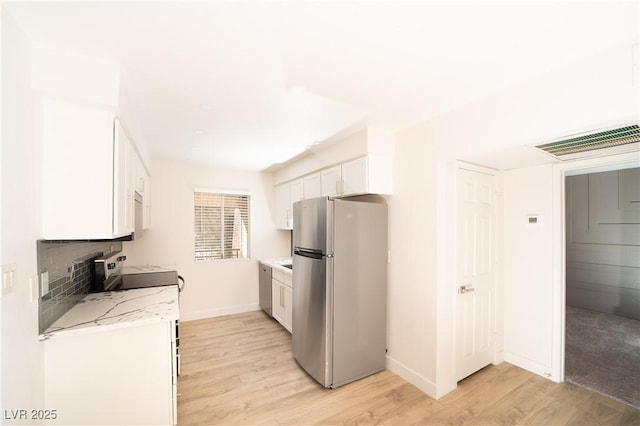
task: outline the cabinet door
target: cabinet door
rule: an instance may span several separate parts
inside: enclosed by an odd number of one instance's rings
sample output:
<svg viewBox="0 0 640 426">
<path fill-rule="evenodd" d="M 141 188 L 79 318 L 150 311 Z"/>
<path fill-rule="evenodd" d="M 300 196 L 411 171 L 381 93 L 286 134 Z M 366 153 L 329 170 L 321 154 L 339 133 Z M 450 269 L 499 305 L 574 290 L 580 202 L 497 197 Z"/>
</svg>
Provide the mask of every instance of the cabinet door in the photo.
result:
<svg viewBox="0 0 640 426">
<path fill-rule="evenodd" d="M 284 293 L 284 285 L 273 278 L 272 283 L 272 315 L 274 319 L 275 319 L 284 326 L 286 314 L 285 316 Z"/>
<path fill-rule="evenodd" d="M 47 362 L 44 374 L 44 397 L 57 410 L 59 424 L 91 425 L 96 424 L 124 425 L 128 424 L 147 425 L 174 425 L 174 410 L 176 398 L 174 383 L 174 345 L 170 327 L 175 323 L 167 321 L 124 328 L 95 331 L 79 335 L 67 336 L 46 340 L 44 350 Z"/>
<path fill-rule="evenodd" d="M 293 222 L 293 204 L 298 201 L 302 200 L 304 197 L 303 186 L 303 182 L 302 178 L 297 180 L 290 183 L 290 197 L 289 218 L 288 227 L 292 230 L 294 225 Z"/>
<path fill-rule="evenodd" d="M 275 223 L 277 228 L 282 229 L 290 229 L 289 224 L 291 216 L 290 205 L 291 207 L 291 202 L 289 188 L 289 184 L 281 185 L 275 188 Z"/>
<path fill-rule="evenodd" d="M 135 174 L 133 182 L 133 190 L 142 196 L 143 208 L 143 229 L 148 229 L 150 224 L 150 176 L 144 164 L 134 149 L 133 153 L 135 164 Z M 133 206 L 135 207 L 135 198 Z"/>
<path fill-rule="evenodd" d="M 304 186 L 304 199 L 316 198 L 322 196 L 321 175 L 319 172 L 311 175 L 306 176 L 303 178 Z"/>
<path fill-rule="evenodd" d="M 321 196 L 332 196 L 339 195 L 341 192 L 342 171 L 340 165 L 339 165 L 321 171 Z"/>
<path fill-rule="evenodd" d="M 114 234 L 114 203 L 114 116 L 111 112 L 70 102 L 44 98 L 42 104 L 42 236 L 46 239 L 105 239 L 120 235 Z"/>
<path fill-rule="evenodd" d="M 362 157 L 342 164 L 342 180 L 343 182 L 342 195 L 348 195 L 363 194 L 368 192 L 368 176 L 367 157 Z"/>
<path fill-rule="evenodd" d="M 147 230 L 150 226 L 150 210 L 151 206 L 150 199 L 151 201 L 150 182 L 150 176 L 144 168 L 144 184 L 143 213 L 143 229 Z"/>
<path fill-rule="evenodd" d="M 135 226 L 134 221 L 134 191 L 137 156 L 130 140 L 119 120 L 116 120 L 114 130 L 114 150 L 115 154 L 114 171 L 114 233 L 118 235 L 124 235 L 129 234 L 134 231 Z"/>
<path fill-rule="evenodd" d="M 129 215 L 131 214 L 131 208 L 126 204 L 131 201 L 128 193 L 130 182 L 130 177 L 128 171 L 128 166 L 130 162 L 130 143 L 119 121 L 116 119 L 114 127 L 114 197 L 113 201 L 114 221 L 114 234 L 123 234 L 130 228 L 131 222 Z"/>
<path fill-rule="evenodd" d="M 283 286 L 283 293 L 284 315 L 284 327 L 290 332 L 292 332 L 292 288 L 287 286 Z"/>
</svg>

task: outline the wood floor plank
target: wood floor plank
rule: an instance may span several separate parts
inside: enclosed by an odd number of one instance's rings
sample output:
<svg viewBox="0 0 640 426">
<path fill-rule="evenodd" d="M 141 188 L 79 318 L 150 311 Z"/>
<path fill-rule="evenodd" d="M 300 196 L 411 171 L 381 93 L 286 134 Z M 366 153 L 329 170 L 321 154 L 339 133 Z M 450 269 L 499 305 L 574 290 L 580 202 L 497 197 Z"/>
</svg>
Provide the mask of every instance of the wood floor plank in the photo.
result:
<svg viewBox="0 0 640 426">
<path fill-rule="evenodd" d="M 242 314 L 181 323 L 182 372 L 179 378 L 178 421 L 179 426 L 199 425 L 331 425 L 338 424 L 361 425 L 457 424 L 462 425 L 542 425 L 575 424 L 640 425 L 640 411 L 585 389 L 569 384 L 557 384 L 507 363 L 488 367 L 460 382 L 457 389 L 436 401 L 388 370 L 335 389 L 324 389 L 300 368 L 291 353 L 291 336 L 276 322 L 260 311 Z"/>
</svg>

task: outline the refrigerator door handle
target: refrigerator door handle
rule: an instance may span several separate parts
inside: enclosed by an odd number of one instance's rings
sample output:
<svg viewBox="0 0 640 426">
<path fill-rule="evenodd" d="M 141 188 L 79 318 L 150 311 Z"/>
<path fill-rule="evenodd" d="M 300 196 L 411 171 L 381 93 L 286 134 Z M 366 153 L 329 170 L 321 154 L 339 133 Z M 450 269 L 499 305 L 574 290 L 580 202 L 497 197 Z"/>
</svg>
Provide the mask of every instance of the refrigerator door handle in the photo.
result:
<svg viewBox="0 0 640 426">
<path fill-rule="evenodd" d="M 305 257 L 316 259 L 322 259 L 323 255 L 322 251 L 318 250 L 295 247 L 294 250 L 294 254 Z"/>
</svg>

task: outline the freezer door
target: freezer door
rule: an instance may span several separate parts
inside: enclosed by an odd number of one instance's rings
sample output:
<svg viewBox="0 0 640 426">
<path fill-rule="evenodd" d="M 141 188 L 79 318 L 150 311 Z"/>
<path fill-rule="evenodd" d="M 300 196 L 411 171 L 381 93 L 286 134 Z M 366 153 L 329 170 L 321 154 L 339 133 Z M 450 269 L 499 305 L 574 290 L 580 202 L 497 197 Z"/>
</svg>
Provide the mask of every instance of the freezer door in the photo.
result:
<svg viewBox="0 0 640 426">
<path fill-rule="evenodd" d="M 328 297 L 331 287 L 326 280 L 333 265 L 332 259 L 323 257 L 318 259 L 294 254 L 293 259 L 293 295 L 292 346 L 294 358 L 309 374 L 321 384 L 326 387 L 330 386 L 331 369 L 330 362 L 331 341 L 327 333 L 331 329 L 330 322 L 331 318 L 327 313 L 329 307 L 327 303 Z"/>
<path fill-rule="evenodd" d="M 332 212 L 332 202 L 326 197 L 312 198 L 294 203 L 293 210 L 294 219 L 293 240 L 293 246 L 297 247 L 317 250 L 324 254 L 330 253 L 331 247 L 330 241 L 332 228 L 330 223 Z"/>
</svg>

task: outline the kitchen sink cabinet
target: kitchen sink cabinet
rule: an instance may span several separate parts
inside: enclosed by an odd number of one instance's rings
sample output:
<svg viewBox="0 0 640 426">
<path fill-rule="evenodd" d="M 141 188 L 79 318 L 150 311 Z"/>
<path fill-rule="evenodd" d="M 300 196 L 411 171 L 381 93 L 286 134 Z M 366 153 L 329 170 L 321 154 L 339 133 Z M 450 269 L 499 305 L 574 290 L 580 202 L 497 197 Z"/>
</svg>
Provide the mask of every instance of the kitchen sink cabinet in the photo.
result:
<svg viewBox="0 0 640 426">
<path fill-rule="evenodd" d="M 54 99 L 43 97 L 41 110 L 42 164 L 42 237 L 49 240 L 86 239 L 111 239 L 130 235 L 134 229 L 135 164 L 139 159 L 130 139 L 113 111 L 70 101 Z"/>
<path fill-rule="evenodd" d="M 279 322 L 290 332 L 292 332 L 292 277 L 291 275 L 273 268 L 272 273 L 272 316 Z"/>
<path fill-rule="evenodd" d="M 164 321 L 147 324 L 52 338 L 45 341 L 45 405 L 57 410 L 56 424 L 100 424 L 123 425 L 139 424 L 176 425 L 177 381 L 175 358 L 175 321 Z"/>
</svg>

